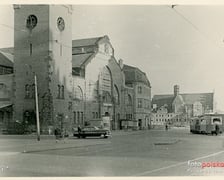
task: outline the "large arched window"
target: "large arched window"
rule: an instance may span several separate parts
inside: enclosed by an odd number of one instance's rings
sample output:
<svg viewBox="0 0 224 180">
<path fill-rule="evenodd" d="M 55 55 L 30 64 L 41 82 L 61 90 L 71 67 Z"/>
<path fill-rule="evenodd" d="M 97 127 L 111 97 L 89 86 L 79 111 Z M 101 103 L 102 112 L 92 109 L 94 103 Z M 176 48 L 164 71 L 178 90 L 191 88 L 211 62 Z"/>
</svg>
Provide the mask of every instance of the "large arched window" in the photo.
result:
<svg viewBox="0 0 224 180">
<path fill-rule="evenodd" d="M 102 96 L 103 102 L 108 103 L 112 103 L 112 95 L 111 91 L 112 89 L 112 76 L 110 70 L 107 66 L 105 66 L 100 73 L 99 83 L 100 85 L 100 92 L 102 92 Z"/>
<path fill-rule="evenodd" d="M 110 70 L 106 67 L 105 66 L 101 72 L 100 80 L 101 82 L 101 87 L 102 91 L 106 91 L 110 93 L 111 95 L 111 84 L 112 80 Z"/>
<path fill-rule="evenodd" d="M 119 92 L 117 87 L 118 86 L 114 85 L 114 100 L 116 104 L 119 104 L 120 102 Z"/>
<path fill-rule="evenodd" d="M 30 98 L 30 92 L 31 94 L 30 90 L 31 91 L 30 85 L 26 84 L 25 87 L 25 98 Z"/>
<path fill-rule="evenodd" d="M 83 99 L 83 92 L 80 86 L 76 86 L 78 87 L 75 87 L 74 92 L 74 100 L 77 100 L 82 101 Z"/>
<path fill-rule="evenodd" d="M 112 101 L 111 100 L 111 96 L 109 92 L 105 91 L 103 93 L 103 102 L 106 103 L 111 103 Z"/>
<path fill-rule="evenodd" d="M 61 98 L 64 99 L 64 86 L 62 84 L 61 89 Z"/>
<path fill-rule="evenodd" d="M 128 94 L 128 103 L 127 101 L 128 105 L 132 105 L 132 98 L 130 94 Z"/>
</svg>

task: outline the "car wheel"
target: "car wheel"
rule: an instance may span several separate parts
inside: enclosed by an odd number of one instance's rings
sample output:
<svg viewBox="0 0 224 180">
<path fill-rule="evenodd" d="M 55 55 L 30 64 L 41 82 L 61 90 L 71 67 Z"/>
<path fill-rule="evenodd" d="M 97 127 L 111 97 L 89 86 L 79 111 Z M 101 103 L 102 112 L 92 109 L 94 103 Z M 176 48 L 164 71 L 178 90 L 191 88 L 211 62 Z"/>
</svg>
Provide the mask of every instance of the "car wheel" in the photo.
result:
<svg viewBox="0 0 224 180">
<path fill-rule="evenodd" d="M 104 138 L 108 138 L 109 137 L 105 134 L 104 133 Z"/>
</svg>

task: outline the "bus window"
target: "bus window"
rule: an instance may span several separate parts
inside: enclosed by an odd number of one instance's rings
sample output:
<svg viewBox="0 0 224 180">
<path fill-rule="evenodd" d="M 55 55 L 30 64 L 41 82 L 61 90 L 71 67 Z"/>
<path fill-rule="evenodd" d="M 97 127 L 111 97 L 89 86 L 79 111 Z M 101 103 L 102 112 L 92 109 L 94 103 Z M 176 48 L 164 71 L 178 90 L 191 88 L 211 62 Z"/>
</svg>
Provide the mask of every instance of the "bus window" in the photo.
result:
<svg viewBox="0 0 224 180">
<path fill-rule="evenodd" d="M 201 119 L 201 125 L 206 125 L 206 120 L 205 119 Z"/>
<path fill-rule="evenodd" d="M 221 124 L 221 119 L 219 118 L 213 118 L 212 120 L 213 124 Z"/>
<path fill-rule="evenodd" d="M 197 118 L 196 123 L 196 125 L 199 125 L 199 120 Z"/>
</svg>

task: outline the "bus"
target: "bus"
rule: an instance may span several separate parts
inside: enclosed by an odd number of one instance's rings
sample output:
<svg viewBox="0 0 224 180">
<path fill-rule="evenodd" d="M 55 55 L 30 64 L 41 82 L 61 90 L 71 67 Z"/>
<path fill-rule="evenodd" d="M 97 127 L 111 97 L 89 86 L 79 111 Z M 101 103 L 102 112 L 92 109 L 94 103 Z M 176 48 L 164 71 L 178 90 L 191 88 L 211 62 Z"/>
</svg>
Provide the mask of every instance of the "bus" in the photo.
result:
<svg viewBox="0 0 224 180">
<path fill-rule="evenodd" d="M 224 114 L 205 114 L 200 116 L 192 118 L 190 121 L 190 131 L 191 133 L 204 134 L 216 134 L 216 135 L 223 132 L 224 128 Z"/>
</svg>

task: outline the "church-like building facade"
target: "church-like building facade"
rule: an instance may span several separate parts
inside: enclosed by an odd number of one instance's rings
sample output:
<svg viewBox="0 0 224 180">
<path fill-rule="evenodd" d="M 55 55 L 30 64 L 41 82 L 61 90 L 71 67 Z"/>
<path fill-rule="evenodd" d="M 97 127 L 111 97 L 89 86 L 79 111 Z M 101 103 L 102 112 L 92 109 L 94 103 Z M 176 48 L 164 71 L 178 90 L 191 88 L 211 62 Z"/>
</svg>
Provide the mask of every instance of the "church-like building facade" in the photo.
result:
<svg viewBox="0 0 224 180">
<path fill-rule="evenodd" d="M 138 68 L 125 65 L 121 59 L 117 61 L 114 56 L 114 50 L 108 36 L 97 37 L 84 39 L 72 40 L 72 6 L 62 5 L 14 5 L 14 48 L 10 48 L 0 49 L 0 68 L 2 68 L 2 73 L 0 76 L 0 85 L 5 86 L 5 89 L 0 89 L 0 101 L 2 105 L 0 108 L 0 125 L 5 125 L 16 122 L 25 124 L 31 129 L 36 127 L 36 113 L 35 86 L 37 88 L 39 115 L 41 128 L 41 133 L 47 133 L 58 127 L 69 132 L 71 128 L 79 125 L 83 126 L 88 125 L 102 126 L 112 129 L 122 129 L 127 124 L 134 129 L 143 129 L 148 127 L 151 108 L 151 86 L 145 73 L 139 70 Z M 140 78 L 132 80 L 133 86 L 127 81 L 129 69 L 138 71 Z M 138 101 L 137 88 L 142 88 L 146 89 L 145 94 L 141 94 L 142 103 L 144 106 L 137 106 Z M 37 80 L 35 84 L 35 77 Z"/>
<path fill-rule="evenodd" d="M 189 125 L 189 119 L 193 117 L 199 116 L 208 113 L 213 113 L 214 111 L 214 93 L 180 93 L 180 89 L 179 85 L 175 85 L 174 88 L 174 94 L 153 95 L 152 104 L 151 125 L 162 125 L 167 124 L 180 126 Z"/>
</svg>

